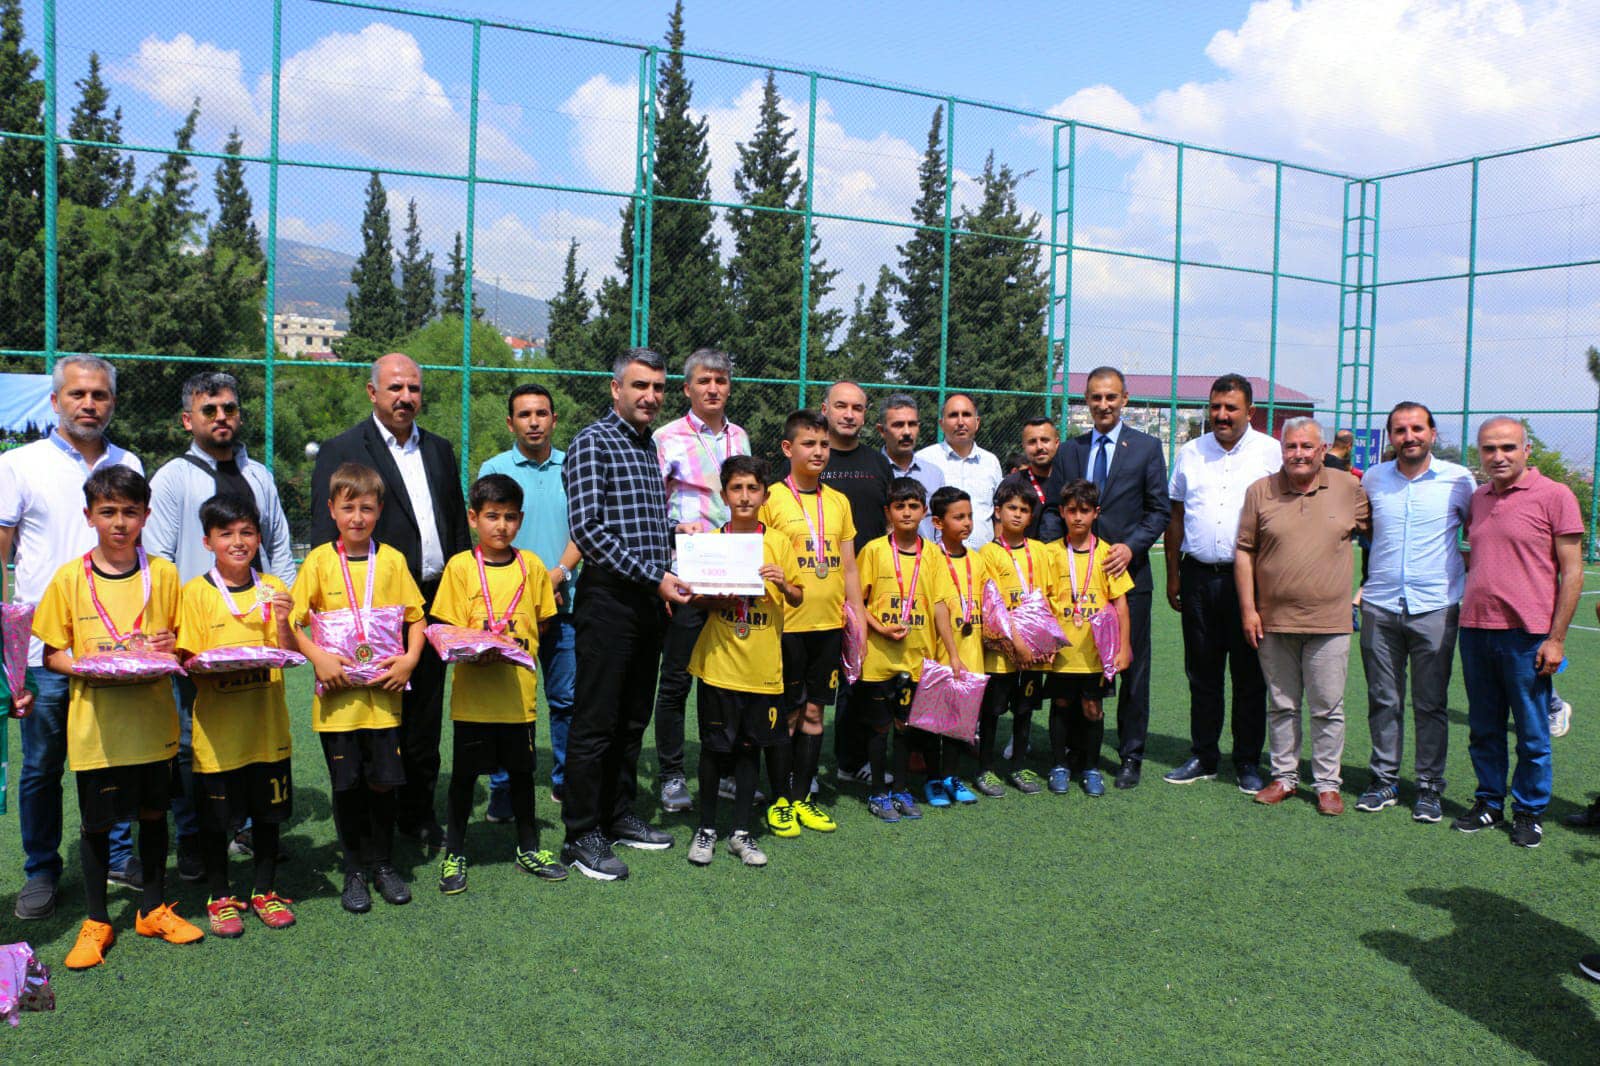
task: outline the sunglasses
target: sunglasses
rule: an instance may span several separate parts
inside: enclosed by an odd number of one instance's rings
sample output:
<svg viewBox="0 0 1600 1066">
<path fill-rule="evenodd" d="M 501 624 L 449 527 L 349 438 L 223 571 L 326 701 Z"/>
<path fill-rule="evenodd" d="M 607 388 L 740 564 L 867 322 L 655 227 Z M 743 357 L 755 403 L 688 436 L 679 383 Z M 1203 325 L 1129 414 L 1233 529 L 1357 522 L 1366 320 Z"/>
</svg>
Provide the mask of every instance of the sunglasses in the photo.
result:
<svg viewBox="0 0 1600 1066">
<path fill-rule="evenodd" d="M 236 415 L 240 409 L 240 405 L 236 402 L 226 402 L 222 403 L 204 403 L 198 408 L 201 415 L 208 419 L 215 419 L 219 413 L 231 417 Z"/>
</svg>

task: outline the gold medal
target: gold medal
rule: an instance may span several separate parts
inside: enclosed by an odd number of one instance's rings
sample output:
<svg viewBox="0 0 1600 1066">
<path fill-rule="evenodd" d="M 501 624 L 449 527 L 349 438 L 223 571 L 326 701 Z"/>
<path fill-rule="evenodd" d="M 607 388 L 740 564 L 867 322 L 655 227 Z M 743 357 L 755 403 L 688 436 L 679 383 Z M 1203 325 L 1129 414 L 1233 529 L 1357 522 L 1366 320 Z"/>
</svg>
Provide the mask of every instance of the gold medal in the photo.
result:
<svg viewBox="0 0 1600 1066">
<path fill-rule="evenodd" d="M 147 645 L 147 641 L 144 635 L 139 633 L 134 633 L 129 638 L 127 642 L 128 650 L 137 651 L 145 650 Z"/>
<path fill-rule="evenodd" d="M 734 634 L 738 639 L 743 640 L 748 638 L 751 630 L 748 623 L 742 621 L 734 624 Z"/>
<path fill-rule="evenodd" d="M 274 593 L 270 586 L 259 583 L 256 586 L 255 601 L 258 606 L 268 607 L 272 604 L 274 597 Z"/>
<path fill-rule="evenodd" d="M 826 579 L 830 572 L 829 567 L 826 561 L 819 558 L 814 570 L 815 576 L 819 579 Z"/>
<path fill-rule="evenodd" d="M 973 623 L 970 621 L 963 621 L 961 624 L 961 636 L 971 636 L 973 629 Z"/>
<path fill-rule="evenodd" d="M 364 642 L 356 644 L 354 651 L 354 655 L 358 664 L 365 665 L 371 663 L 375 657 L 375 650 L 371 644 Z"/>
</svg>

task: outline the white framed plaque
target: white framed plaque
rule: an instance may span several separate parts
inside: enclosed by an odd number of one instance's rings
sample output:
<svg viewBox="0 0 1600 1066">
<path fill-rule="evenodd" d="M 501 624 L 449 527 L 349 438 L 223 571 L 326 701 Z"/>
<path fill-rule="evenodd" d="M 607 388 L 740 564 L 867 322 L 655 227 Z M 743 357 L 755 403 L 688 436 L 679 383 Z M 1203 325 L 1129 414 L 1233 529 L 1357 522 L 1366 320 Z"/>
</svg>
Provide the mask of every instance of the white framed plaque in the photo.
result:
<svg viewBox="0 0 1600 1066">
<path fill-rule="evenodd" d="M 759 533 L 677 533 L 676 537 L 677 557 L 676 574 L 695 594 L 713 596 L 761 596 L 766 589 L 759 573 L 763 558 L 763 536 Z"/>
</svg>

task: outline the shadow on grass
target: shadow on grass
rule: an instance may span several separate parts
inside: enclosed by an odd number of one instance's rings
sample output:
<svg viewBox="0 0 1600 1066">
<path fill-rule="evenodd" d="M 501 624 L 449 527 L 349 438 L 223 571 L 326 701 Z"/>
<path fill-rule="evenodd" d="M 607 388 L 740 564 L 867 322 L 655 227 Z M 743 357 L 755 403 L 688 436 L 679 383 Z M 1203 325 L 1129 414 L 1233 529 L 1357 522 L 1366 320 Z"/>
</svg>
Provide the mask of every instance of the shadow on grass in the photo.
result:
<svg viewBox="0 0 1600 1066">
<path fill-rule="evenodd" d="M 1456 927 L 1440 937 L 1426 938 L 1391 929 L 1368 932 L 1360 937 L 1365 945 L 1408 969 L 1417 983 L 1440 1003 L 1484 1026 L 1504 1041 L 1547 1063 L 1591 1061 L 1600 1036 L 1600 1028 L 1588 1001 L 1563 985 L 1580 956 L 1600 950 L 1593 938 L 1532 911 L 1526 905 L 1487 890 L 1463 886 L 1449 889 L 1415 888 L 1407 893 L 1412 900 L 1449 912 Z"/>
</svg>

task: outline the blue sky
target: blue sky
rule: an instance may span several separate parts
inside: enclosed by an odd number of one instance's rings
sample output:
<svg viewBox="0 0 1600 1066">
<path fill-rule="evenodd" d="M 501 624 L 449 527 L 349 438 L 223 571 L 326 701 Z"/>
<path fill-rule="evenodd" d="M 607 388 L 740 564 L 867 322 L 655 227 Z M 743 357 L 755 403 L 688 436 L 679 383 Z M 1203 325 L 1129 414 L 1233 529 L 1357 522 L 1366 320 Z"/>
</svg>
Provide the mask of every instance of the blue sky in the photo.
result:
<svg viewBox="0 0 1600 1066">
<path fill-rule="evenodd" d="M 1259 3 L 811 3 L 801 6 L 695 0 L 686 11 L 690 49 L 871 78 L 1346 172 L 1369 173 L 1600 130 L 1600 4 L 1578 0 L 1266 0 Z M 295 0 L 285 5 L 284 153 L 301 159 L 452 172 L 465 169 L 469 36 L 460 26 Z M 100 50 L 131 139 L 165 145 L 191 99 L 202 96 L 201 146 L 214 148 L 236 123 L 256 150 L 264 147 L 271 5 L 257 0 L 225 5 L 118 5 L 60 0 L 58 30 L 64 82 L 81 73 L 90 49 Z M 485 31 L 479 173 L 618 191 L 630 188 L 635 52 L 503 31 Z M 1516 392 L 1533 360 L 1553 376 L 1522 407 L 1593 390 L 1574 355 L 1600 335 L 1600 270 L 1592 268 L 1480 282 L 1474 397 Z M 1599 147 L 1593 144 L 1483 165 L 1478 262 L 1497 267 L 1600 257 Z M 895 220 L 907 218 L 933 102 L 823 81 L 817 117 L 818 209 Z M 593 285 L 616 254 L 616 201 L 604 196 L 481 188 L 475 216 L 480 275 L 539 297 L 554 291 L 568 238 L 577 237 Z M 1080 133 L 1077 241 L 1097 247 L 1164 255 L 1173 248 L 1175 156 L 1169 149 L 1100 134 Z M 1171 267 L 1086 252 L 1075 257 L 1073 365 L 1113 361 L 1138 372 L 1165 372 L 1171 359 Z M 1385 290 L 1381 306 L 1379 402 L 1420 394 L 1443 408 L 1460 405 L 1465 285 L 1445 282 Z M 1272 168 L 1192 152 L 1185 161 L 1184 254 L 1197 260 L 1265 268 L 1271 260 Z M 1462 271 L 1467 259 L 1467 169 L 1384 183 L 1383 277 L 1390 280 Z M 1264 278 L 1187 269 L 1179 298 L 1183 369 L 1266 371 L 1268 287 Z M 1021 198 L 1043 216 L 1051 209 L 1050 127 L 998 112 L 962 108 L 956 122 L 957 203 L 969 201 L 986 152 L 1026 174 Z M 1324 286 L 1286 282 L 1280 295 L 1280 378 L 1330 401 L 1338 303 Z M 1283 269 L 1320 277 L 1338 276 L 1341 181 L 1289 171 L 1284 185 Z M 280 234 L 354 251 L 364 175 L 284 170 Z M 695 61 L 696 104 L 711 122 L 715 193 L 729 198 L 737 145 L 752 130 L 761 70 Z M 660 41 L 668 5 L 610 0 L 558 6 L 479 0 L 457 9 L 637 42 Z M 892 259 L 904 230 L 825 220 L 818 225 L 827 259 L 845 272 L 839 303 Z M 466 212 L 461 184 L 396 177 L 387 182 L 395 208 L 416 197 L 429 245 L 442 257 Z M 802 131 L 807 117 L 804 78 L 780 78 L 787 113 Z M 30 38 L 37 45 L 39 4 L 28 4 Z M 264 167 L 250 177 L 264 207 Z M 61 123 L 76 93 L 65 89 Z"/>
</svg>

